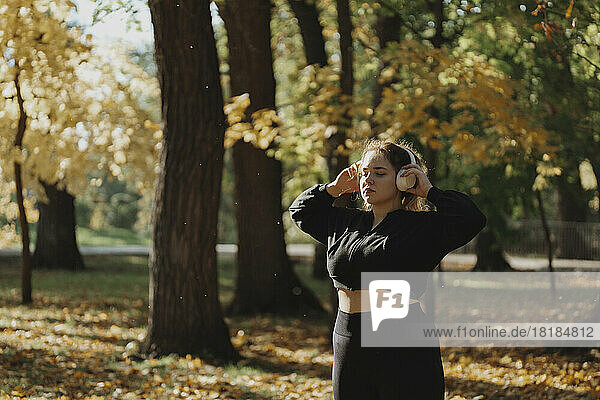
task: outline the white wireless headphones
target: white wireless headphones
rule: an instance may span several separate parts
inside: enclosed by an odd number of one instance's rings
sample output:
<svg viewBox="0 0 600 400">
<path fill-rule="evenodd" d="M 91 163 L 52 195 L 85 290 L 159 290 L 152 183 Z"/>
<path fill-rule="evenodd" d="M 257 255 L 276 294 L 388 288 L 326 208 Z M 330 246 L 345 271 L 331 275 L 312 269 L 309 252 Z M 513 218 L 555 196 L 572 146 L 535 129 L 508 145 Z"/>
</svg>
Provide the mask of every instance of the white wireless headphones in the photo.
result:
<svg viewBox="0 0 600 400">
<path fill-rule="evenodd" d="M 410 188 L 415 188 L 417 185 L 417 180 L 415 175 L 410 175 L 402 177 L 401 174 L 405 172 L 404 167 L 398 171 L 396 178 L 396 187 L 401 191 L 405 191 Z M 412 164 L 418 164 L 412 151 L 403 147 L 408 153 Z"/>
</svg>

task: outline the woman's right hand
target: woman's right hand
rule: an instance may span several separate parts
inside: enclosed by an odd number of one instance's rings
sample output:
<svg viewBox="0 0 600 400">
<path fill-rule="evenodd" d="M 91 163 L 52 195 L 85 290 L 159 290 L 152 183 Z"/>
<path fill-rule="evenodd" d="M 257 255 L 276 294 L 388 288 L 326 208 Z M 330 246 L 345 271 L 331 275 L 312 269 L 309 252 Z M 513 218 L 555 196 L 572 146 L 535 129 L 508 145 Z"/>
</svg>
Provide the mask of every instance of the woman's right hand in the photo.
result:
<svg viewBox="0 0 600 400">
<path fill-rule="evenodd" d="M 340 172 L 334 181 L 327 185 L 328 192 L 334 196 L 334 197 L 338 197 L 342 194 L 347 193 L 351 193 L 356 192 L 360 190 L 359 182 L 360 160 L 351 165 Z"/>
</svg>

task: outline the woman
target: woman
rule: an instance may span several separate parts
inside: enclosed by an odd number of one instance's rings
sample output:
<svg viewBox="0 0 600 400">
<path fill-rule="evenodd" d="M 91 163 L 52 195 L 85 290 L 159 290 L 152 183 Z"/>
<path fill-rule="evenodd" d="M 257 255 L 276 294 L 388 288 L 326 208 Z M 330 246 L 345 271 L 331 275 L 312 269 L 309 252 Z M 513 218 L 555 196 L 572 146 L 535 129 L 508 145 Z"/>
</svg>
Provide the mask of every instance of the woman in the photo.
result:
<svg viewBox="0 0 600 400">
<path fill-rule="evenodd" d="M 361 301 L 361 282 L 361 272 L 432 271 L 447 253 L 469 242 L 486 225 L 486 218 L 465 194 L 451 190 L 442 190 L 432 185 L 427 177 L 425 167 L 419 156 L 405 142 L 401 145 L 373 138 L 366 144 L 360 160 L 344 170 L 330 184 L 318 184 L 308 189 L 297 197 L 289 208 L 291 219 L 303 231 L 327 246 L 327 269 L 338 293 L 339 303 L 333 336 L 334 356 L 332 379 L 335 400 L 444 399 L 444 378 L 439 347 L 392 347 L 388 348 L 360 347 L 360 316 L 370 318 L 369 305 Z M 364 210 L 334 207 L 332 203 L 338 195 L 359 191 L 365 204 Z M 411 188 L 399 190 L 396 183 L 398 172 L 402 169 L 401 177 L 416 176 L 416 184 Z M 421 307 L 410 307 L 409 315 L 418 320 L 423 316 Z M 437 207 L 437 212 L 426 212 L 425 199 Z"/>
</svg>

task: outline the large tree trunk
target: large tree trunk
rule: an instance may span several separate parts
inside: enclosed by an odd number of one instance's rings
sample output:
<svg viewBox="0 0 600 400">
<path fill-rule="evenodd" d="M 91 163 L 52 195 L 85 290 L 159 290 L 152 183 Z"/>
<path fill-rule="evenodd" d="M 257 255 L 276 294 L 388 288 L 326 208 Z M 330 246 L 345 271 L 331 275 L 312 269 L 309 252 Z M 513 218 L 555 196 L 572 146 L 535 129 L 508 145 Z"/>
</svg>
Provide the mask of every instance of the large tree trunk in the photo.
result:
<svg viewBox="0 0 600 400">
<path fill-rule="evenodd" d="M 162 111 L 164 126 L 161 171 L 158 181 L 153 216 L 153 245 L 149 260 L 150 274 L 149 321 L 146 339 L 141 351 L 153 356 L 172 353 L 205 355 L 234 360 L 238 355 L 231 343 L 218 298 L 216 255 L 217 221 L 222 177 L 224 128 L 223 101 L 219 77 L 219 68 L 208 0 L 149 0 L 154 30 L 156 58 L 161 86 Z"/>
<path fill-rule="evenodd" d="M 22 247 L 22 304 L 28 304 L 32 302 L 31 269 L 31 264 L 29 228 L 24 204 L 22 174 L 21 164 L 15 160 L 14 165 L 14 171 L 16 188 L 17 202 L 19 213 L 19 221 L 21 229 Z M 26 121 L 27 115 L 24 109 L 24 103 L 19 82 L 19 71 L 16 71 L 14 83 L 16 88 L 17 98 L 20 113 L 14 145 L 19 152 L 21 149 L 26 128 Z"/>
<path fill-rule="evenodd" d="M 323 312 L 322 307 L 315 295 L 301 284 L 293 270 L 286 252 L 282 215 L 282 166 L 279 160 L 267 156 L 265 151 L 241 140 L 233 145 L 235 180 L 236 214 L 238 230 L 238 251 L 237 255 L 238 273 L 234 299 L 227 310 L 232 314 L 270 312 L 283 314 L 296 313 Z M 271 16 L 271 3 L 267 0 L 228 0 L 220 9 L 228 34 L 231 91 L 232 97 L 249 92 L 251 104 L 247 114 L 263 108 L 275 109 L 275 82 L 272 63 L 270 20 Z"/>
<path fill-rule="evenodd" d="M 50 185 L 42 182 L 49 203 L 38 202 L 39 214 L 37 228 L 36 245 L 32 260 L 32 268 L 64 269 L 76 271 L 84 268 L 83 260 L 77 245 L 75 227 L 76 227 L 74 199 L 66 190 L 60 190 L 54 185 Z"/>
</svg>

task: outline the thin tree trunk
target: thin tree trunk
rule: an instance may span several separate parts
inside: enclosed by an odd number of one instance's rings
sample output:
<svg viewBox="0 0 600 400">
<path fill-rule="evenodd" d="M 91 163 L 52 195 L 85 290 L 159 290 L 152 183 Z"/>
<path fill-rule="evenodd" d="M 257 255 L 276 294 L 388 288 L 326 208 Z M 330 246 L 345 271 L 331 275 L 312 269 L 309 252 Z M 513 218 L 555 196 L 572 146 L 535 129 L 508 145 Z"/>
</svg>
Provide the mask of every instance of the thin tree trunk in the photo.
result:
<svg viewBox="0 0 600 400">
<path fill-rule="evenodd" d="M 21 164 L 15 160 L 14 165 L 14 169 L 17 197 L 17 201 L 19 213 L 19 222 L 21 227 L 22 249 L 22 304 L 28 304 L 32 302 L 30 246 L 29 228 L 24 204 L 22 174 Z M 24 101 L 21 93 L 19 81 L 19 71 L 16 72 L 14 81 L 16 89 L 20 115 L 17 128 L 17 134 L 14 142 L 14 146 L 19 152 L 21 149 L 26 127 L 26 120 L 27 116 L 24 107 Z"/>
<path fill-rule="evenodd" d="M 302 284 L 294 272 L 286 251 L 282 215 L 282 166 L 279 160 L 267 156 L 265 151 L 241 140 L 233 145 L 235 180 L 236 215 L 238 230 L 238 272 L 235 296 L 226 312 L 234 314 L 242 314 L 271 312 L 284 314 L 297 313 L 322 312 L 323 308 L 314 294 Z M 249 92 L 251 104 L 247 111 L 248 115 L 257 110 L 265 108 L 275 109 L 275 82 L 272 63 L 270 20 L 271 16 L 271 3 L 267 0 L 228 0 L 220 8 L 220 14 L 223 18 L 228 35 L 229 57 L 232 97 Z"/>
<path fill-rule="evenodd" d="M 206 355 L 226 359 L 240 358 L 231 343 L 218 298 L 216 259 L 217 222 L 222 175 L 225 125 L 217 54 L 208 0 L 150 0 L 149 4 L 154 28 L 156 58 L 161 89 L 162 111 L 164 126 L 161 165 L 153 213 L 153 243 L 149 261 L 150 272 L 149 323 L 142 351 L 151 356 L 165 355 L 170 353 Z"/>
<path fill-rule="evenodd" d="M 353 66 L 353 45 L 352 32 L 353 28 L 351 18 L 350 8 L 348 0 L 337 0 L 336 4 L 338 24 L 338 30 L 340 37 L 341 68 L 340 81 L 342 96 L 340 103 L 343 105 L 352 103 L 353 99 L 353 87 L 354 83 Z M 338 147 L 345 147 L 345 141 L 352 122 L 351 116 L 346 113 L 338 125 L 338 131 L 328 139 L 328 156 L 327 158 L 330 181 L 336 178 L 341 171 L 349 165 L 349 157 L 346 155 L 337 151 Z M 330 302 L 333 312 L 330 322 L 330 332 L 329 337 L 331 341 L 338 307 L 338 298 L 337 291 L 332 284 L 330 287 Z M 342 207 L 347 207 L 350 203 L 351 194 L 344 194 L 334 201 L 334 205 Z"/>
<path fill-rule="evenodd" d="M 556 287 L 554 272 L 552 264 L 553 252 L 551 234 L 545 213 L 544 206 L 540 190 L 535 190 L 536 195 L 540 212 L 540 216 L 542 223 L 545 235 L 546 241 L 548 245 L 548 269 L 551 273 L 551 292 L 554 299 L 556 296 Z"/>
<path fill-rule="evenodd" d="M 443 37 L 443 23 L 445 19 L 444 10 L 444 4 L 443 0 L 434 0 L 427 3 L 434 16 L 435 33 L 431 41 L 434 47 L 438 49 L 442 48 L 447 43 L 451 41 Z M 428 172 L 428 177 L 432 184 L 436 185 L 438 178 L 437 166 L 439 155 L 439 151 L 428 143 L 425 152 L 425 158 L 427 162 Z M 440 118 L 440 111 L 436 106 L 432 105 L 429 108 L 429 113 L 432 118 L 439 120 Z"/>
<path fill-rule="evenodd" d="M 32 260 L 32 268 L 63 269 L 75 271 L 84 269 L 84 264 L 76 240 L 76 225 L 74 201 L 74 197 L 65 190 L 58 189 L 56 185 L 52 185 L 42 182 L 49 203 L 38 203 L 39 211 L 35 249 Z"/>
<path fill-rule="evenodd" d="M 377 17 L 377 21 L 375 28 L 379 41 L 379 49 L 384 50 L 388 43 L 399 40 L 402 20 L 399 15 L 396 14 L 391 16 L 382 14 Z M 377 82 L 373 96 L 372 105 L 374 110 L 381 104 L 383 89 L 390 86 L 391 82 L 384 84 Z M 372 132 L 372 137 L 374 137 L 379 133 L 380 133 L 377 125 L 371 117 L 370 121 Z M 387 64 L 380 60 L 378 71 L 378 77 L 380 76 L 382 71 L 387 67 Z M 371 115 L 374 116 L 375 112 Z"/>
<path fill-rule="evenodd" d="M 441 48 L 447 41 L 443 36 L 443 23 L 445 18 L 444 13 L 444 0 L 434 0 L 428 2 L 429 7 L 434 16 L 435 29 L 435 33 L 431 41 L 435 48 Z"/>
<path fill-rule="evenodd" d="M 340 37 L 341 66 L 340 81 L 342 95 L 340 101 L 341 105 L 352 104 L 353 88 L 354 83 L 353 74 L 353 49 L 352 32 L 353 28 L 350 13 L 350 9 L 348 0 L 337 0 L 338 29 Z M 343 116 L 343 120 L 339 122 L 337 132 L 328 139 L 328 167 L 330 180 L 333 180 L 349 163 L 349 157 L 346 155 L 337 151 L 340 146 L 345 148 L 345 143 L 347 136 L 347 131 L 351 128 L 352 120 L 350 115 L 347 113 Z M 350 201 L 350 194 L 340 196 L 336 203 L 342 206 L 347 206 Z"/>
<path fill-rule="evenodd" d="M 548 246 L 548 268 L 550 272 L 553 272 L 552 260 L 553 258 L 553 250 L 552 245 L 551 234 L 548 223 L 546 218 L 541 192 L 538 190 L 535 191 L 538 203 L 542 225 L 544 230 L 546 242 Z"/>
<path fill-rule="evenodd" d="M 353 45 L 352 32 L 353 28 L 351 18 L 350 8 L 348 0 L 339 0 L 336 2 L 337 8 L 338 27 L 340 38 L 341 68 L 340 84 L 341 82 L 342 95 L 349 96 L 351 101 L 353 93 L 354 78 L 353 71 Z M 351 124 L 350 120 L 346 125 L 348 128 Z"/>
<path fill-rule="evenodd" d="M 305 51 L 307 65 L 316 64 L 322 67 L 328 64 L 327 55 L 325 49 L 325 42 L 322 35 L 322 27 L 318 18 L 318 11 L 314 2 L 309 3 L 305 0 L 288 0 L 291 8 L 298 20 Z"/>
<path fill-rule="evenodd" d="M 298 20 L 303 41 L 307 61 L 307 65 L 316 64 L 322 67 L 328 65 L 327 55 L 325 49 L 325 42 L 322 35 L 322 27 L 318 18 L 319 14 L 315 4 L 310 4 L 305 0 L 288 0 L 291 7 Z M 312 272 L 312 278 L 323 280 L 328 277 L 326 266 L 326 247 L 318 241 L 315 245 L 315 255 L 313 259 Z"/>
</svg>

